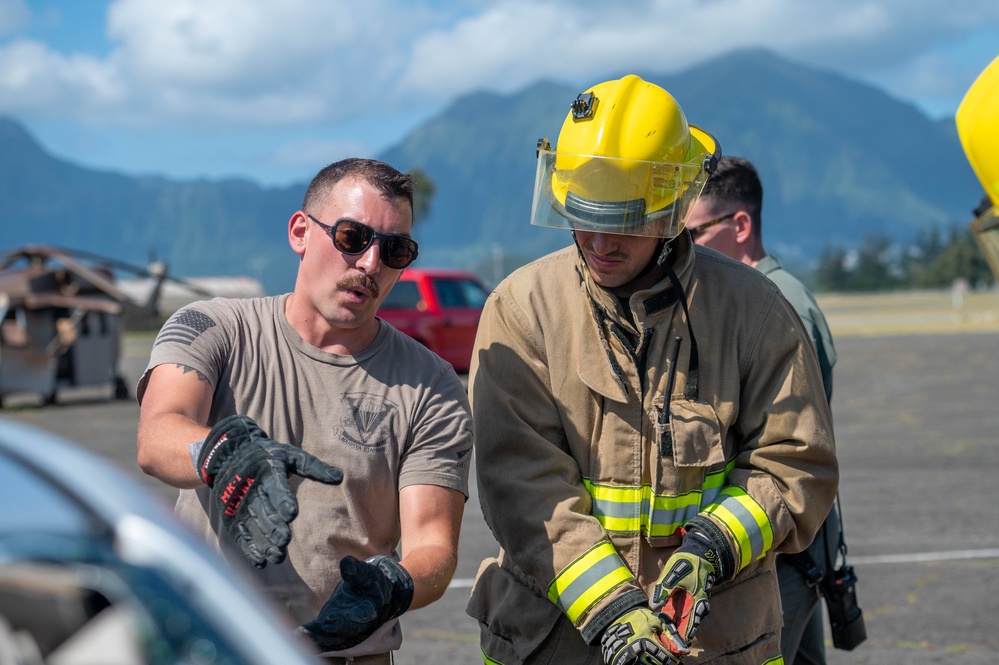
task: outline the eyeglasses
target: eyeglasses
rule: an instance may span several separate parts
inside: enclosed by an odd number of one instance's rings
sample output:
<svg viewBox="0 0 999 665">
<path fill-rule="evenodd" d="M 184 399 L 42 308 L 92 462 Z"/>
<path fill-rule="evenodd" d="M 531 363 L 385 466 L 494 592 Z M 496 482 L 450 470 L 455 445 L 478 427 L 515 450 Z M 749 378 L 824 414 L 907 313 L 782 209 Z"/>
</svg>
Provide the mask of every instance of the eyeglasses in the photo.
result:
<svg viewBox="0 0 999 665">
<path fill-rule="evenodd" d="M 709 228 L 735 216 L 738 211 L 718 217 L 696 227 L 687 227 L 690 234 L 695 241 L 699 237 Z"/>
<path fill-rule="evenodd" d="M 340 219 L 332 227 L 324 224 L 308 213 L 310 219 L 330 234 L 335 248 L 346 255 L 359 255 L 365 252 L 375 240 L 381 240 L 379 247 L 379 255 L 382 262 L 388 267 L 394 269 L 403 269 L 412 263 L 418 256 L 418 245 L 411 237 L 400 234 L 383 234 L 362 223 L 348 219 Z"/>
</svg>

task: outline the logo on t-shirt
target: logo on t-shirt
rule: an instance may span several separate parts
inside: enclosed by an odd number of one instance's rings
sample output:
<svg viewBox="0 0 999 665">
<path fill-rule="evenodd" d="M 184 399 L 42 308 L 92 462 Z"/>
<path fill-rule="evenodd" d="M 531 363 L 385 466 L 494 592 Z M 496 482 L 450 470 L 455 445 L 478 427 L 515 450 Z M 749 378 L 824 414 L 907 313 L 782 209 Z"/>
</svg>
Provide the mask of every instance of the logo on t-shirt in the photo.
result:
<svg viewBox="0 0 999 665">
<path fill-rule="evenodd" d="M 349 444 L 366 448 L 380 447 L 388 443 L 391 433 L 390 425 L 391 421 L 390 414 L 397 408 L 395 404 L 380 397 L 362 393 L 343 394 L 342 399 L 349 408 L 340 421 L 341 428 L 339 433 L 341 440 Z"/>
</svg>

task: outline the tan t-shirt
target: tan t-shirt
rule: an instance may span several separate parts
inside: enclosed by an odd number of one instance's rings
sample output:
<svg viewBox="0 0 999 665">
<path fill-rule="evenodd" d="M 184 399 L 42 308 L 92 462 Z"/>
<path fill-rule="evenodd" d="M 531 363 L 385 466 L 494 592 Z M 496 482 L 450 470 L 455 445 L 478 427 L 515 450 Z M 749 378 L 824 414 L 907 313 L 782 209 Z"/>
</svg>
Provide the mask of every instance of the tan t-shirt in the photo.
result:
<svg viewBox="0 0 999 665">
<path fill-rule="evenodd" d="M 376 554 L 393 555 L 400 540 L 398 489 L 407 485 L 430 484 L 459 490 L 467 496 L 472 434 L 468 402 L 462 383 L 449 364 L 383 321 L 372 345 L 355 356 L 342 356 L 323 351 L 306 343 L 289 325 L 282 311 L 286 296 L 253 299 L 216 299 L 195 303 L 174 314 L 161 328 L 153 347 L 149 364 L 135 391 L 140 402 L 152 367 L 167 363 L 183 364 L 203 374 L 215 387 L 209 425 L 235 412 L 249 416 L 274 440 L 295 444 L 345 472 L 343 484 L 334 487 L 292 475 L 299 506 L 286 561 L 257 571 L 224 536 L 217 509 L 209 504 L 208 488 L 181 491 L 176 508 L 178 515 L 224 554 L 229 561 L 248 570 L 270 596 L 299 624 L 313 619 L 340 579 L 338 561 L 348 553 L 362 560 Z M 380 653 L 399 648 L 402 637 L 397 621 L 391 621 L 360 646 L 341 653 L 346 656 Z"/>
</svg>

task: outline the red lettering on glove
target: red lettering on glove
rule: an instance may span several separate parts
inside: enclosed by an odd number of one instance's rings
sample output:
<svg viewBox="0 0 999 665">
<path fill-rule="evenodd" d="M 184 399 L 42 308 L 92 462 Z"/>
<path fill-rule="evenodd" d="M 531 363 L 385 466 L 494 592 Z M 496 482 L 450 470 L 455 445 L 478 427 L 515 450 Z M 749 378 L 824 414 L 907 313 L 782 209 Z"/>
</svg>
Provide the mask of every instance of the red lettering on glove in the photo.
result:
<svg viewBox="0 0 999 665">
<path fill-rule="evenodd" d="M 236 475 L 233 480 L 228 483 L 219 498 L 225 506 L 224 512 L 228 516 L 233 516 L 244 498 L 256 481 L 252 478 L 248 478 L 244 479 L 242 476 Z"/>
</svg>

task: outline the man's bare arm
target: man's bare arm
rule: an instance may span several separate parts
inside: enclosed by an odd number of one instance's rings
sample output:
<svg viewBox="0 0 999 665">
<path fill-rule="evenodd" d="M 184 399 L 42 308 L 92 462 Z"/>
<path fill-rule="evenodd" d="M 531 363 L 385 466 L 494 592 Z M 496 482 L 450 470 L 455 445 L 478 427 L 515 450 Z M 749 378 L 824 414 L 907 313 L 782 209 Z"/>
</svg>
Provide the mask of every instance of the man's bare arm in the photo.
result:
<svg viewBox="0 0 999 665">
<path fill-rule="evenodd" d="M 213 388 L 203 375 L 187 366 L 165 363 L 153 369 L 142 398 L 138 431 L 138 463 L 144 472 L 178 488 L 196 488 L 204 485 L 191 459 L 190 444 L 204 439 L 210 429 L 206 426 L 212 400 Z"/>
<path fill-rule="evenodd" d="M 442 596 L 456 569 L 459 532 L 466 498 L 460 491 L 433 485 L 414 485 L 403 488 L 400 492 L 400 517 L 402 537 L 402 555 L 401 564 L 414 580 L 414 598 L 409 609 L 416 609 L 430 604 Z"/>
</svg>

